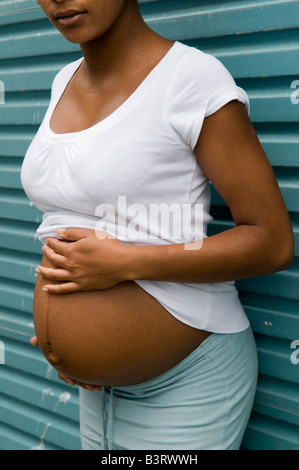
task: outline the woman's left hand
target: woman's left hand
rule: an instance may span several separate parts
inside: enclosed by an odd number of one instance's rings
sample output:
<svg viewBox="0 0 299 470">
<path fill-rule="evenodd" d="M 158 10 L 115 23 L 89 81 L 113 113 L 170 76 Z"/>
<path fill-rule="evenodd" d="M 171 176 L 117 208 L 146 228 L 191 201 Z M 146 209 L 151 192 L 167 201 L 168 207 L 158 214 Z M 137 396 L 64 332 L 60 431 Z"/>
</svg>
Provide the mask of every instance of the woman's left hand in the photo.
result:
<svg viewBox="0 0 299 470">
<path fill-rule="evenodd" d="M 52 268 L 40 266 L 35 270 L 45 278 L 58 283 L 43 286 L 45 290 L 52 294 L 64 294 L 82 291 L 92 291 L 110 288 L 126 280 L 124 275 L 125 269 L 125 251 L 128 247 L 120 241 L 105 233 L 91 229 L 70 228 L 63 231 L 56 232 L 62 240 L 54 238 L 47 239 L 47 243 L 43 247 L 43 252 L 56 268 Z"/>
</svg>

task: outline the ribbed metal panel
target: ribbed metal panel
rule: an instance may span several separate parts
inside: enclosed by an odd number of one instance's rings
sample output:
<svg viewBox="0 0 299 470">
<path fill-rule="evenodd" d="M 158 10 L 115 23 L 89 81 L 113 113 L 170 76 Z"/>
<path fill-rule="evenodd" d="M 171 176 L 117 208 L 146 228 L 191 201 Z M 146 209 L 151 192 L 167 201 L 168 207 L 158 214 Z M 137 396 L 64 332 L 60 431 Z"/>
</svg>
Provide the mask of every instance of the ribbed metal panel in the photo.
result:
<svg viewBox="0 0 299 470">
<path fill-rule="evenodd" d="M 299 56 L 299 9 L 297 0 L 233 0 L 229 1 L 175 0 L 140 0 L 143 16 L 155 30 L 171 39 L 179 40 L 208 52 L 219 58 L 230 71 L 239 85 L 247 91 L 251 100 L 251 118 L 275 171 L 293 223 L 296 242 L 296 260 L 289 270 L 269 276 L 239 282 L 240 296 L 254 329 L 259 353 L 260 375 L 254 409 L 243 443 L 244 449 L 299 449 L 299 364 L 291 363 L 292 341 L 299 340 L 299 291 L 298 287 L 299 187 L 298 121 L 299 115 L 298 70 Z M 62 66 L 81 56 L 78 47 L 67 43 L 53 28 L 33 0 L 0 2 L 0 78 L 5 88 L 5 104 L 0 100 L 0 341 L 5 347 L 5 364 L 0 366 L 0 449 L 79 449 L 78 391 L 62 383 L 38 350 L 27 343 L 34 332 L 32 320 L 32 306 L 35 270 L 41 258 L 40 244 L 34 235 L 42 215 L 27 199 L 20 184 L 20 169 L 24 155 L 45 113 L 49 101 L 51 81 Z M 230 214 L 220 196 L 213 191 L 213 213 L 215 220 L 210 228 L 210 234 L 232 227 Z"/>
</svg>

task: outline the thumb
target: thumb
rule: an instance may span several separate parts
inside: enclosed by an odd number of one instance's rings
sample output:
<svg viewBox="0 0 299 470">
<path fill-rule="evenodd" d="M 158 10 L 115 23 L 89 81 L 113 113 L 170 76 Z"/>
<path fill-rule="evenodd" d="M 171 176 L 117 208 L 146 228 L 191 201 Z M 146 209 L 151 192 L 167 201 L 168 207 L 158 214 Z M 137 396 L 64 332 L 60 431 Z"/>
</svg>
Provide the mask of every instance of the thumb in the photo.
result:
<svg viewBox="0 0 299 470">
<path fill-rule="evenodd" d="M 31 338 L 30 341 L 31 345 L 34 346 L 38 346 L 38 341 L 36 336 L 35 336 Z"/>
<path fill-rule="evenodd" d="M 91 234 L 89 233 L 93 231 L 91 229 L 75 228 L 69 228 L 65 229 L 60 229 L 56 232 L 59 237 L 64 240 L 71 241 L 77 241 L 83 238 L 86 238 Z"/>
</svg>

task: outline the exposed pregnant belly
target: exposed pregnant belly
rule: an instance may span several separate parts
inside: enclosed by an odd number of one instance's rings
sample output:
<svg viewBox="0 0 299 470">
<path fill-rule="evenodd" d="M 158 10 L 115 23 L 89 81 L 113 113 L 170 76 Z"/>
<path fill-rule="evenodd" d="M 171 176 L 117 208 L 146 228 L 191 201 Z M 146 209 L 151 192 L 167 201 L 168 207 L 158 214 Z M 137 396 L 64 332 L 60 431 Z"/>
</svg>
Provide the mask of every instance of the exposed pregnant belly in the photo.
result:
<svg viewBox="0 0 299 470">
<path fill-rule="evenodd" d="M 208 337 L 209 333 L 189 327 L 176 319 L 151 296 L 134 282 L 124 282 L 110 289 L 93 292 L 81 292 L 62 295 L 53 295 L 42 290 L 43 286 L 50 283 L 39 275 L 36 283 L 34 297 L 34 319 L 35 329 L 41 351 L 54 368 L 67 376 L 80 382 L 97 385 L 131 385 L 148 380 L 164 372 L 179 362 L 194 350 L 202 341 Z M 43 266 L 52 266 L 44 255 L 42 262 Z"/>
</svg>

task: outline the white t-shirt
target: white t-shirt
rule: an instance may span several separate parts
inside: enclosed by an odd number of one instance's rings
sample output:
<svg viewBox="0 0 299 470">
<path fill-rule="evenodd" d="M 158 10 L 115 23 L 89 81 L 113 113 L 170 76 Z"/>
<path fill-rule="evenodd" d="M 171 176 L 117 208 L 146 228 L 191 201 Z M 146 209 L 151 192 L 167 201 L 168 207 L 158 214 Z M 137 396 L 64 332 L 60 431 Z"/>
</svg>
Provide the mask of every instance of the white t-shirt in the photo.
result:
<svg viewBox="0 0 299 470">
<path fill-rule="evenodd" d="M 214 113 L 231 100 L 239 100 L 249 109 L 248 95 L 237 86 L 226 68 L 214 57 L 176 41 L 170 50 L 130 97 L 112 114 L 97 124 L 83 131 L 64 134 L 55 134 L 50 127 L 51 116 L 67 85 L 83 59 L 79 59 L 63 68 L 54 79 L 49 108 L 36 136 L 30 146 L 23 163 L 21 177 L 25 192 L 37 208 L 44 212 L 43 221 L 36 233 L 43 244 L 48 237 L 57 237 L 56 229 L 73 227 L 96 228 L 115 236 L 124 243 L 146 244 L 162 244 L 181 243 L 205 239 L 208 224 L 211 220 L 209 181 L 201 169 L 193 152 L 205 117 Z M 250 325 L 240 302 L 234 282 L 210 284 L 199 284 L 136 280 L 137 284 L 159 301 L 161 305 L 182 322 L 197 328 L 219 333 L 230 333 L 242 331 Z"/>
</svg>

